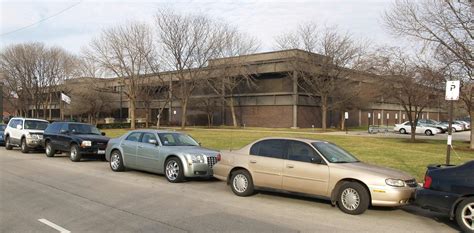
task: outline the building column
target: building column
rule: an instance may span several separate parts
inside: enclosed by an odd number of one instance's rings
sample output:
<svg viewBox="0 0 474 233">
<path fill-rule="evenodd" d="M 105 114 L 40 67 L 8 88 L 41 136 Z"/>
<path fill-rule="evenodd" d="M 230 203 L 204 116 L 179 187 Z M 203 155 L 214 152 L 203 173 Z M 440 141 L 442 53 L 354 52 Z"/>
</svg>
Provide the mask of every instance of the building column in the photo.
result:
<svg viewBox="0 0 474 233">
<path fill-rule="evenodd" d="M 293 124 L 292 128 L 298 128 L 298 124 L 297 119 L 298 115 L 297 111 L 299 110 L 297 109 L 298 103 L 298 90 L 297 75 L 296 71 L 293 71 L 292 77 L 293 81 Z"/>
</svg>

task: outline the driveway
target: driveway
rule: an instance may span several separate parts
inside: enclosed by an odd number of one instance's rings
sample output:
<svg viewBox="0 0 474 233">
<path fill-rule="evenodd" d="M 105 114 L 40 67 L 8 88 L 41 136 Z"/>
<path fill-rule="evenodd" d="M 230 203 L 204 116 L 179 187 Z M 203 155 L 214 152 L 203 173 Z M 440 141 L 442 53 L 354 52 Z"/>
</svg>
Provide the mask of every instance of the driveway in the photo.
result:
<svg viewBox="0 0 474 233">
<path fill-rule="evenodd" d="M 457 232 L 456 225 L 446 217 L 411 206 L 399 209 L 385 208 L 372 208 L 362 215 L 355 216 L 344 214 L 328 202 L 316 199 L 264 192 L 245 198 L 234 195 L 225 183 L 214 180 L 192 180 L 184 183 L 174 184 L 168 183 L 163 176 L 138 171 L 112 172 L 106 162 L 91 160 L 74 163 L 64 156 L 48 158 L 42 153 L 23 154 L 17 150 L 7 151 L 1 146 L 0 151 L 0 232 L 176 232 Z"/>
</svg>

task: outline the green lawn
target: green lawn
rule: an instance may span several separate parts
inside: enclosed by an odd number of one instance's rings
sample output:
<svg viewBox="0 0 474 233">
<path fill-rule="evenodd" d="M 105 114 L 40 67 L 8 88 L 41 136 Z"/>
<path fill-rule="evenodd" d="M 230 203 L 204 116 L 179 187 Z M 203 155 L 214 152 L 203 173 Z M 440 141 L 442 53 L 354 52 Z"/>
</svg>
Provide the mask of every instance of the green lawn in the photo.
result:
<svg viewBox="0 0 474 233">
<path fill-rule="evenodd" d="M 437 140 L 426 140 L 415 143 L 410 143 L 405 139 L 398 139 L 346 136 L 340 136 L 320 134 L 308 134 L 301 130 L 297 130 L 292 133 L 282 132 L 282 130 L 277 130 L 254 128 L 242 130 L 220 129 L 209 130 L 201 128 L 194 128 L 183 131 L 189 134 L 201 143 L 205 147 L 218 150 L 225 149 L 237 149 L 255 140 L 263 137 L 276 136 L 307 138 L 325 140 L 332 142 L 344 148 L 356 156 L 363 161 L 370 163 L 394 168 L 405 171 L 415 176 L 421 182 L 428 164 L 439 164 L 445 162 L 446 148 L 446 142 Z M 454 149 L 457 151 L 451 153 L 451 163 L 458 164 L 474 159 L 474 152 L 465 150 L 455 149 L 468 146 L 465 142 L 454 142 Z M 126 129 L 103 130 L 111 137 L 116 137 L 121 135 L 127 131 Z"/>
</svg>

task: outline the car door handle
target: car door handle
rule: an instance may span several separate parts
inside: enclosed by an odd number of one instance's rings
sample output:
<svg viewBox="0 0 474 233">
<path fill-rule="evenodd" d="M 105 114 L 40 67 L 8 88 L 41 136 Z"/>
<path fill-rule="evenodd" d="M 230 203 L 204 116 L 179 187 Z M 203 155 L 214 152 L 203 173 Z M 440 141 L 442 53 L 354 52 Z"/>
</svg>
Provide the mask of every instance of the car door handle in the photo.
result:
<svg viewBox="0 0 474 233">
<path fill-rule="evenodd" d="M 255 160 L 250 160 L 250 163 L 257 163 L 257 161 Z"/>
<path fill-rule="evenodd" d="M 287 163 L 287 168 L 294 168 L 294 165 L 288 164 Z"/>
</svg>

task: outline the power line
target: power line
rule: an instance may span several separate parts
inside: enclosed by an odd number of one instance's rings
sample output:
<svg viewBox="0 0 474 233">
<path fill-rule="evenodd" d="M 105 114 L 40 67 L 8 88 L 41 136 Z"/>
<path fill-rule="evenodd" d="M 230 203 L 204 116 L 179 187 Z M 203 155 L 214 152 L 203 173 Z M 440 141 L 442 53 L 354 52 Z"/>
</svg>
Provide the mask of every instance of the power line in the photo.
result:
<svg viewBox="0 0 474 233">
<path fill-rule="evenodd" d="M 79 2 L 72 5 L 54 14 L 40 20 L 36 22 L 26 26 L 16 29 L 12 31 L 1 34 L 0 36 L 4 36 L 21 31 L 28 28 L 43 22 L 49 19 L 59 15 L 72 8 L 80 4 L 83 1 L 79 1 Z"/>
</svg>

